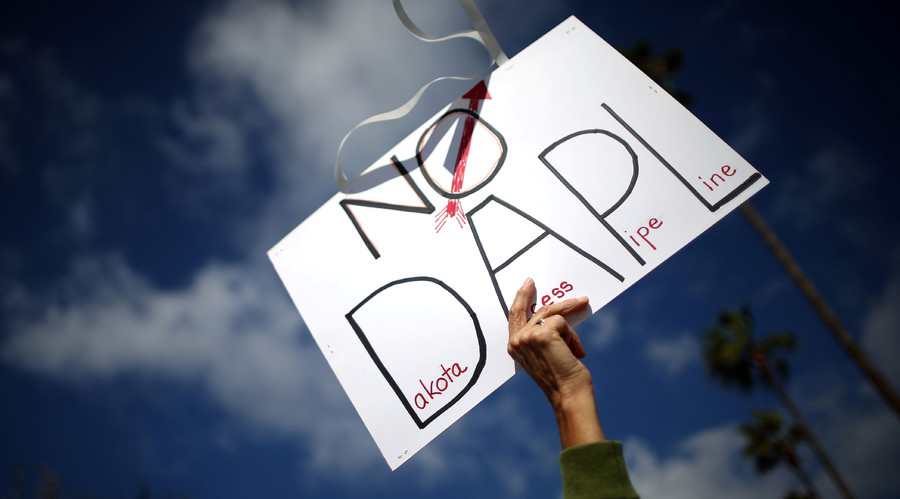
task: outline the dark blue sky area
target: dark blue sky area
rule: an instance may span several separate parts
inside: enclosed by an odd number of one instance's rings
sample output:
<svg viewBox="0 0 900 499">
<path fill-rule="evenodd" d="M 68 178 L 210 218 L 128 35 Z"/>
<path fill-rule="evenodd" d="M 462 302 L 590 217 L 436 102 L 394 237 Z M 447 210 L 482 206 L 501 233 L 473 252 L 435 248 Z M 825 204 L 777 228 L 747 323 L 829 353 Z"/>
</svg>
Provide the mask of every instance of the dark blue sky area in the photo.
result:
<svg viewBox="0 0 900 499">
<path fill-rule="evenodd" d="M 24 469 L 24 496 L 35 495 L 42 465 L 56 476 L 64 497 L 137 497 L 143 484 L 153 497 L 557 497 L 560 485 L 556 460 L 559 444 L 551 411 L 534 383 L 518 375 L 392 474 L 312 340 L 264 253 L 336 191 L 330 167 L 342 135 L 365 117 L 400 104 L 431 78 L 484 66 L 483 51 L 467 43 L 423 44 L 404 31 L 388 1 L 209 2 L 18 2 L 4 6 L 0 26 L 0 395 L 0 498 L 14 495 L 15 474 Z M 895 384 L 900 378 L 894 358 L 900 349 L 900 230 L 894 145 L 898 132 L 896 2 L 623 2 L 482 0 L 478 2 L 503 48 L 512 56 L 572 14 L 620 49 L 647 39 L 657 52 L 678 47 L 686 60 L 672 82 L 694 97 L 690 110 L 772 182 L 752 200 L 862 345 Z M 900 483 L 892 469 L 900 457 L 900 421 L 868 385 L 740 214 L 730 215 L 580 326 L 607 435 L 623 442 L 635 487 L 645 497 L 780 497 L 799 483 L 784 469 L 759 479 L 740 455 L 742 441 L 734 429 L 754 408 L 778 403 L 762 389 L 748 396 L 721 390 L 704 373 L 698 338 L 723 308 L 749 305 L 757 318 L 758 334 L 789 329 L 799 337 L 787 386 L 858 497 L 895 497 Z M 426 31 L 438 34 L 469 28 L 457 1 L 403 3 Z M 346 164 L 367 164 L 397 138 L 363 130 L 348 148 Z M 396 126 L 402 136 L 469 87 L 446 84 L 431 89 L 423 111 Z M 839 497 L 812 453 L 800 453 L 823 497 Z"/>
</svg>

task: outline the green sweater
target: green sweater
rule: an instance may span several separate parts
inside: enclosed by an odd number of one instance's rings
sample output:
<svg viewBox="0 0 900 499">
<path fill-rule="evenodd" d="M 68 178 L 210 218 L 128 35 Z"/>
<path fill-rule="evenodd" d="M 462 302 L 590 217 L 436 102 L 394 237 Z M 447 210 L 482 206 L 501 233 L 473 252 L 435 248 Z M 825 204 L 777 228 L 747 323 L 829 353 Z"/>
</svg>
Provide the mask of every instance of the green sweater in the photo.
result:
<svg viewBox="0 0 900 499">
<path fill-rule="evenodd" d="M 561 452 L 559 458 L 562 474 L 564 499 L 596 498 L 601 499 L 635 499 L 639 498 L 630 481 L 622 452 L 621 443 L 616 441 L 603 441 L 571 447 Z"/>
</svg>

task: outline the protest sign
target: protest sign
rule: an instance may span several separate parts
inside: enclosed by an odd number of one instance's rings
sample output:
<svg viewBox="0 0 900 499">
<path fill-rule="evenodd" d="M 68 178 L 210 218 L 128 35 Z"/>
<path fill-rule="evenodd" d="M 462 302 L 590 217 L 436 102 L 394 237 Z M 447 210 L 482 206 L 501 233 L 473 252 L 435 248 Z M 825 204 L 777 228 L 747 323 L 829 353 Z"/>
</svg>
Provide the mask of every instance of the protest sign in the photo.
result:
<svg viewBox="0 0 900 499">
<path fill-rule="evenodd" d="M 573 16 L 509 60 L 375 161 L 346 192 L 338 193 L 270 250 L 269 256 L 308 327 L 391 468 L 395 469 L 512 376 L 516 369 L 506 350 L 508 307 L 526 277 L 533 277 L 537 287 L 536 308 L 571 297 L 588 296 L 595 312 L 768 183 L 764 177 L 662 89 Z"/>
</svg>

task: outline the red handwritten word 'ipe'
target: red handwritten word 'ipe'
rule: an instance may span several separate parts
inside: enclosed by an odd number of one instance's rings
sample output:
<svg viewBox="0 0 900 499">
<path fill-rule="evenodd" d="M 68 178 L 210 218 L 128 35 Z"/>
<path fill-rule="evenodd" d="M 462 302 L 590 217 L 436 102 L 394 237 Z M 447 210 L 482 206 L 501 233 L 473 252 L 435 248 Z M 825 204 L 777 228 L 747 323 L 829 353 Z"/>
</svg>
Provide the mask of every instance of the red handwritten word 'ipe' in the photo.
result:
<svg viewBox="0 0 900 499">
<path fill-rule="evenodd" d="M 454 378 L 458 378 L 463 373 L 467 371 L 469 367 L 460 367 L 459 363 L 454 363 L 450 368 L 446 368 L 442 363 L 440 367 L 443 371 L 442 375 L 438 378 L 430 382 L 427 387 L 421 379 L 419 381 L 425 393 L 417 393 L 414 399 L 415 404 L 418 409 L 424 409 L 435 397 L 440 395 L 449 387 L 450 383 L 454 383 Z"/>
</svg>

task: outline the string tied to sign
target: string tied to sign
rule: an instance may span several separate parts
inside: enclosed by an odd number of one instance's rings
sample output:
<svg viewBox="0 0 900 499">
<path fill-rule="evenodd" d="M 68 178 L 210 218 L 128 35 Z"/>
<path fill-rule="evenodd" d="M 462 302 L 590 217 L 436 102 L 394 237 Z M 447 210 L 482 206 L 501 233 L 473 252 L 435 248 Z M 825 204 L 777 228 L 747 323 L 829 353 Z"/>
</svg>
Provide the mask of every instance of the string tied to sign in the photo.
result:
<svg viewBox="0 0 900 499">
<path fill-rule="evenodd" d="M 462 81 L 478 79 L 493 69 L 495 63 L 499 67 L 508 61 L 508 56 L 504 53 L 483 16 L 473 0 L 458 0 L 472 23 L 474 29 L 461 31 L 444 36 L 432 36 L 425 33 L 415 25 L 402 6 L 400 0 L 393 0 L 393 6 L 400 21 L 407 30 L 418 39 L 428 42 L 439 42 L 459 38 L 470 38 L 479 42 L 488 52 L 491 60 L 487 69 L 480 73 L 469 76 L 443 76 L 430 81 L 423 86 L 404 104 L 392 110 L 369 117 L 362 121 L 351 129 L 342 139 L 337 150 L 334 170 L 336 183 L 341 192 L 347 192 L 353 181 L 349 180 L 341 167 L 340 160 L 341 151 L 351 134 L 360 127 L 375 123 L 394 120 L 404 117 L 412 111 L 428 88 L 439 81 L 452 80 Z"/>
</svg>

